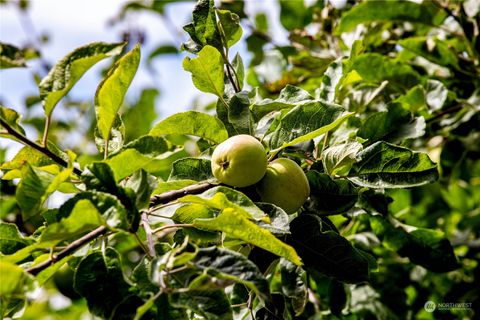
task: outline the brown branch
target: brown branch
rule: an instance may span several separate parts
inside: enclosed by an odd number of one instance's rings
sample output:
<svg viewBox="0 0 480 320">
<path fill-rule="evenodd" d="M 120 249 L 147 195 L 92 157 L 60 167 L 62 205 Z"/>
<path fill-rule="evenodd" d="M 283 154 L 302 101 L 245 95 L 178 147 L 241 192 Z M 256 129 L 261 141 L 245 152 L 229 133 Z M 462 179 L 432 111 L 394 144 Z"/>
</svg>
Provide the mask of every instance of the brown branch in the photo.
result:
<svg viewBox="0 0 480 320">
<path fill-rule="evenodd" d="M 17 139 L 22 143 L 42 153 L 51 159 L 58 164 L 68 169 L 68 162 L 63 159 L 51 151 L 46 147 L 40 145 L 32 141 L 22 134 L 10 126 L 7 122 L 0 118 L 0 123 L 7 131 L 11 135 Z M 79 169 L 74 167 L 73 170 L 74 173 L 80 176 L 83 172 Z"/>
<path fill-rule="evenodd" d="M 89 233 L 71 243 L 56 255 L 54 255 L 50 258 L 25 270 L 33 275 L 37 274 L 57 261 L 67 256 L 86 244 L 100 236 L 105 234 L 109 229 L 105 226 L 100 226 Z M 200 182 L 200 183 L 186 187 L 182 189 L 169 191 L 162 194 L 152 196 L 150 200 L 150 207 L 152 207 L 160 204 L 164 204 L 177 199 L 188 194 L 197 194 L 205 191 L 217 185 L 207 182 Z M 144 227 L 148 225 L 148 220 L 144 220 L 142 215 L 142 224 Z M 149 250 L 150 252 L 152 243 L 149 240 Z M 149 232 L 152 232 L 151 228 Z M 3 119 L 2 124 L 3 126 Z"/>
<path fill-rule="evenodd" d="M 430 118 L 425 121 L 428 123 L 430 123 L 448 114 L 451 114 L 456 112 L 462 109 L 463 105 L 462 104 L 458 104 L 448 109 L 444 110 Z"/>
<path fill-rule="evenodd" d="M 106 226 L 100 226 L 89 233 L 69 244 L 66 248 L 50 258 L 38 264 L 26 269 L 26 271 L 33 275 L 37 274 L 44 269 L 51 265 L 56 261 L 60 260 L 65 257 L 72 253 L 84 245 L 100 236 L 101 235 L 105 234 L 108 230 Z"/>
<path fill-rule="evenodd" d="M 207 182 L 201 182 L 196 184 L 188 186 L 182 189 L 177 190 L 173 190 L 157 195 L 152 196 L 150 199 L 150 208 L 158 205 L 167 203 L 189 194 L 196 194 L 201 193 L 218 185 Z"/>
</svg>

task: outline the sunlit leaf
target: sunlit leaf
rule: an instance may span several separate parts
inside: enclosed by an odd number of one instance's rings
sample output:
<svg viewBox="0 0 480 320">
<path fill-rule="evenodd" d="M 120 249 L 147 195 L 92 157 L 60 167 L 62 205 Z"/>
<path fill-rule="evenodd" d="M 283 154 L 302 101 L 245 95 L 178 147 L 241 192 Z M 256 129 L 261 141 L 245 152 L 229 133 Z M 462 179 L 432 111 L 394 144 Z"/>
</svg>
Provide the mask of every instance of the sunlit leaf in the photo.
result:
<svg viewBox="0 0 480 320">
<path fill-rule="evenodd" d="M 153 136 L 168 134 L 181 134 L 197 136 L 211 141 L 215 143 L 220 143 L 228 138 L 228 134 L 222 122 L 218 118 L 201 112 L 193 111 L 189 111 L 185 112 L 177 113 L 163 120 L 156 124 L 149 134 Z"/>
<path fill-rule="evenodd" d="M 211 46 L 206 46 L 198 53 L 198 57 L 194 58 L 185 57 L 183 61 L 183 68 L 192 74 L 192 81 L 196 88 L 204 92 L 212 93 L 221 98 L 223 96 L 224 86 L 224 68 L 222 56 L 218 50 Z"/>
<path fill-rule="evenodd" d="M 140 60 L 140 47 L 138 45 L 116 62 L 102 81 L 98 86 L 95 96 L 95 106 L 97 121 L 97 126 L 102 137 L 106 140 L 110 140 L 111 134 L 111 130 L 117 116 L 117 113 L 123 102 L 126 92 L 136 73 Z"/>
<path fill-rule="evenodd" d="M 4 121 L 11 127 L 17 131 L 22 134 L 26 134 L 23 128 L 19 125 L 19 120 L 20 122 L 21 115 L 16 112 L 15 110 L 1 106 L 0 107 L 0 118 Z M 15 139 L 14 137 L 7 133 L 6 134 L 6 130 L 0 123 L 0 137 L 6 137 L 10 138 Z"/>
<path fill-rule="evenodd" d="M 431 161 L 427 154 L 413 151 L 407 148 L 402 147 L 390 144 L 386 142 L 380 141 L 366 148 L 361 152 L 357 154 L 357 163 L 353 165 L 352 170 L 349 175 L 349 180 L 358 185 L 373 188 L 403 188 L 423 185 L 434 182 L 438 177 L 437 165 Z"/>
<path fill-rule="evenodd" d="M 225 232 L 229 237 L 237 238 L 271 252 L 287 259 L 298 265 L 302 264 L 300 259 L 294 249 L 290 246 L 284 243 L 275 237 L 268 231 L 258 226 L 249 220 L 242 214 L 231 208 L 227 208 L 220 213 L 216 218 L 208 219 L 195 219 L 193 225 L 201 229 Z"/>
<path fill-rule="evenodd" d="M 98 42 L 77 48 L 60 60 L 50 71 L 47 76 L 43 79 L 39 85 L 40 91 L 40 96 L 42 100 L 46 115 L 49 116 L 60 99 L 65 96 L 74 85 L 83 75 L 89 69 L 98 62 L 106 58 L 120 54 L 126 44 L 120 43 L 107 44 L 107 43 Z"/>
<path fill-rule="evenodd" d="M 310 140 L 332 130 L 347 118 L 354 114 L 346 112 L 344 108 L 338 105 L 333 104 L 321 101 L 315 101 L 313 102 L 307 102 L 297 106 L 281 117 L 279 125 L 277 126 L 270 139 L 270 145 L 272 149 L 279 148 L 285 148 L 303 142 Z"/>
<path fill-rule="evenodd" d="M 226 46 L 229 47 L 233 46 L 235 43 L 239 41 L 241 37 L 243 32 L 238 15 L 228 10 L 217 10 L 218 20 L 220 26 L 221 24 L 221 29 L 223 32 L 226 42 Z"/>
<path fill-rule="evenodd" d="M 190 158 L 183 158 L 185 159 L 180 159 L 174 162 L 172 166 L 172 170 L 168 180 L 190 180 L 201 181 L 211 179 L 214 177 L 211 171 L 211 167 L 210 160 L 206 159 Z"/>
<path fill-rule="evenodd" d="M 67 218 L 63 219 L 58 222 L 48 226 L 42 234 L 41 237 L 40 242 L 55 244 L 61 241 L 78 237 L 87 231 L 90 231 L 104 223 L 100 214 L 94 205 L 87 199 L 77 201 L 69 216 Z"/>
<path fill-rule="evenodd" d="M 267 114 L 273 111 L 277 111 L 283 109 L 290 109 L 297 105 L 314 99 L 308 92 L 298 87 L 293 86 L 287 84 L 283 90 L 280 93 L 278 98 L 274 100 L 268 98 L 258 102 L 252 104 L 251 108 L 256 119 L 258 120 Z"/>
</svg>

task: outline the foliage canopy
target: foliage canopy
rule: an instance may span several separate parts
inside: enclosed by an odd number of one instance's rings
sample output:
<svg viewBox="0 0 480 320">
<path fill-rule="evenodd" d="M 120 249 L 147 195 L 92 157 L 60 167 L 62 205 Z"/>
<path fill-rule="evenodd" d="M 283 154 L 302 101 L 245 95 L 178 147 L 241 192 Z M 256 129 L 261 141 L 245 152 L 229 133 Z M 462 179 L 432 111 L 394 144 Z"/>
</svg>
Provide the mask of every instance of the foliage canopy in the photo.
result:
<svg viewBox="0 0 480 320">
<path fill-rule="evenodd" d="M 248 16 L 241 1 L 198 0 L 192 13 L 192 21 L 183 27 L 189 39 L 182 44 L 184 72 L 189 72 L 196 89 L 217 98 L 213 104 L 158 120 L 154 106 L 158 89 L 145 88 L 136 104 L 123 100 L 141 62 L 141 44 L 95 42 L 75 49 L 54 65 L 39 84 L 39 95 L 25 103 L 44 108 L 45 126 L 37 117 L 22 117 L 14 105 L 0 107 L 0 137 L 26 145 L 9 161 L 2 156 L 0 222 L 0 310 L 2 316 L 28 319 L 55 313 L 47 303 L 30 299 L 32 292 L 41 286 L 48 297 L 62 290 L 55 279 L 68 266 L 73 303 L 56 314 L 75 318 L 86 312 L 107 319 L 399 319 L 472 318 L 480 313 L 480 243 L 480 7 L 476 1 L 360 1 L 337 8 L 325 1 L 279 1 L 281 26 L 288 31 L 288 44 L 278 44 L 270 32 L 266 13 Z M 219 184 L 212 176 L 210 158 L 217 144 L 238 133 L 256 136 L 266 148 L 270 161 L 281 156 L 296 161 L 307 174 L 311 192 L 308 201 L 292 216 L 273 204 L 260 202 L 254 187 L 234 188 Z M 85 72 L 102 59 L 113 59 L 86 110 L 86 115 L 74 123 L 56 121 L 56 104 L 68 102 L 68 93 Z M 2 43 L 0 47 L 0 68 L 23 68 L 36 56 L 31 51 Z M 140 9 L 163 15 L 167 1 L 134 1 L 126 3 L 118 19 Z M 65 131 L 81 133 L 87 140 L 65 151 L 61 143 Z M 426 310 L 425 302 L 466 303 L 468 307 Z M 149 54 L 147 62 L 165 54 L 179 54 L 176 47 L 162 45 Z M 25 125 L 34 126 L 43 136 L 40 142 L 27 139 Z M 48 207 L 48 199 L 60 193 L 69 195 L 58 208 Z M 246 41 L 248 60 L 232 53 L 238 41 Z M 98 153 L 88 155 L 84 143 L 96 145 Z M 72 103 L 71 107 L 83 109 L 85 105 Z"/>
</svg>

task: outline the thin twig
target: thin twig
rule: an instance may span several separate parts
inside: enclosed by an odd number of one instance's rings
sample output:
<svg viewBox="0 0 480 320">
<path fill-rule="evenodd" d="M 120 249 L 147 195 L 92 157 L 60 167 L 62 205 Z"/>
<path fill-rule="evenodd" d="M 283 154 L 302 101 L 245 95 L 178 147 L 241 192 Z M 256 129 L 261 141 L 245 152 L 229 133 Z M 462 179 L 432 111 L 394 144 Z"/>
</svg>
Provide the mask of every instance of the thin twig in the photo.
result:
<svg viewBox="0 0 480 320">
<path fill-rule="evenodd" d="M 7 122 L 0 118 L 0 123 L 7 131 L 11 135 L 16 138 L 22 143 L 42 153 L 63 167 L 68 168 L 68 162 L 63 159 L 48 149 L 30 140 L 25 136 L 10 126 Z M 74 167 L 73 170 L 74 173 L 80 176 L 83 172 L 79 169 Z"/>
<path fill-rule="evenodd" d="M 151 260 L 153 257 L 150 253 L 147 247 L 146 248 L 142 241 L 139 237 L 137 233 L 136 232 L 132 234 L 134 235 L 134 236 L 137 241 L 137 242 L 142 249 L 146 254 L 149 259 Z"/>
<path fill-rule="evenodd" d="M 57 254 L 46 260 L 38 264 L 26 269 L 26 271 L 33 275 L 35 275 L 55 262 L 67 256 L 86 244 L 100 236 L 104 234 L 108 231 L 107 227 L 102 225 L 89 233 L 71 243 L 63 250 Z"/>
<path fill-rule="evenodd" d="M 196 194 L 201 193 L 218 185 L 207 182 L 200 182 L 200 183 L 185 187 L 186 188 L 176 190 L 172 190 L 161 194 L 152 196 L 150 199 L 150 207 L 154 207 L 158 205 L 167 203 L 182 197 L 189 194 Z"/>
<path fill-rule="evenodd" d="M 49 130 L 51 122 L 51 115 L 47 115 L 49 116 L 46 116 L 45 122 L 44 135 L 43 133 L 42 145 L 44 148 L 48 148 L 47 144 L 48 142 L 48 138 Z"/>
<path fill-rule="evenodd" d="M 146 211 L 143 211 L 141 215 L 141 223 L 145 231 L 147 239 L 148 252 L 151 257 L 155 257 L 155 251 L 152 233 L 152 229 L 151 228 L 148 220 L 148 216 Z"/>
<path fill-rule="evenodd" d="M 429 123 L 434 121 L 444 116 L 445 115 L 457 112 L 459 110 L 463 107 L 462 104 L 458 104 L 435 115 L 431 118 L 427 119 L 426 122 Z"/>
<path fill-rule="evenodd" d="M 173 228 L 188 227 L 193 227 L 193 224 L 170 224 L 172 225 L 168 225 L 160 227 L 152 231 L 153 234 L 169 229 Z"/>
</svg>

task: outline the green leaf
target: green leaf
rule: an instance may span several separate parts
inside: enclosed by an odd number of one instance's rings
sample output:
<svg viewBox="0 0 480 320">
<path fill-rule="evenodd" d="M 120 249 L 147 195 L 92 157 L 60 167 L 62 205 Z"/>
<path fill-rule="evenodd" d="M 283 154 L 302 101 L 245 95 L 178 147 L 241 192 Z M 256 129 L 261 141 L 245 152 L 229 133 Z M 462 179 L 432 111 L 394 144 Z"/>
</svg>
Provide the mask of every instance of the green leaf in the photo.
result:
<svg viewBox="0 0 480 320">
<path fill-rule="evenodd" d="M 118 199 L 126 210 L 126 217 L 117 223 L 122 223 L 124 228 L 127 227 L 129 231 L 134 231 L 139 227 L 140 215 L 135 203 L 136 201 L 136 196 L 133 190 L 129 188 L 125 188 L 121 186 L 117 185 L 112 169 L 110 168 L 108 164 L 101 162 L 96 162 L 87 166 L 83 173 L 82 179 L 86 186 L 87 190 L 93 190 L 110 193 Z M 98 210 L 102 213 L 104 211 Z"/>
<path fill-rule="evenodd" d="M 214 177 L 212 176 L 210 160 L 206 159 L 190 158 L 184 158 L 178 160 L 174 162 L 172 166 L 172 170 L 168 180 L 190 180 L 201 181 L 211 179 Z"/>
<path fill-rule="evenodd" d="M 26 221 L 40 213 L 42 205 L 48 195 L 47 191 L 55 179 L 55 175 L 50 173 L 33 167 L 26 163 L 22 169 L 22 178 L 16 190 L 16 196 L 17 202 L 22 212 L 22 218 Z"/>
<path fill-rule="evenodd" d="M 426 100 L 425 91 L 421 85 L 417 85 L 411 89 L 405 94 L 396 99 L 395 102 L 401 103 L 403 107 L 407 110 L 409 110 L 412 114 L 416 114 L 426 109 Z"/>
<path fill-rule="evenodd" d="M 312 170 L 306 173 L 310 186 L 310 197 L 311 203 L 309 208 L 317 213 L 327 215 L 344 213 L 354 206 L 358 198 L 358 193 L 355 187 L 347 180 L 333 180 L 326 174 L 322 174 Z"/>
<path fill-rule="evenodd" d="M 279 265 L 281 277 L 282 293 L 287 297 L 291 299 L 291 304 L 296 316 L 298 316 L 303 313 L 305 307 L 308 300 L 308 295 L 307 286 L 305 282 L 305 272 L 302 268 L 295 265 L 287 260 L 281 258 Z"/>
<path fill-rule="evenodd" d="M 291 0 L 287 1 L 279 1 L 280 9 L 280 22 L 288 31 L 298 28 L 302 28 L 311 22 L 312 18 L 311 10 L 307 9 L 303 0 Z"/>
<path fill-rule="evenodd" d="M 227 111 L 228 115 L 228 122 L 232 125 L 235 130 L 237 134 L 247 134 L 252 135 L 254 130 L 253 128 L 255 124 L 253 117 L 250 110 L 250 99 L 247 92 L 242 91 L 237 93 L 230 98 L 229 102 L 229 106 Z"/>
<path fill-rule="evenodd" d="M 331 146 L 322 152 L 321 156 L 323 168 L 331 177 L 347 175 L 356 159 L 357 153 L 361 151 L 363 147 L 359 142 L 353 141 Z"/>
<path fill-rule="evenodd" d="M 290 109 L 299 104 L 310 101 L 314 99 L 308 92 L 298 87 L 287 84 L 281 91 L 278 98 L 274 100 L 268 98 L 258 102 L 252 104 L 251 109 L 257 121 L 267 114 L 273 111 L 278 111 L 284 109 Z"/>
<path fill-rule="evenodd" d="M 125 94 L 137 71 L 140 60 L 140 47 L 138 45 L 116 62 L 102 81 L 98 86 L 95 96 L 95 108 L 97 120 L 97 126 L 102 137 L 106 140 L 110 140 L 111 134 L 111 130 L 115 122 L 119 109 L 123 102 Z"/>
<path fill-rule="evenodd" d="M 332 62 L 328 67 L 323 76 L 319 91 L 319 97 L 324 100 L 328 102 L 335 102 L 335 98 L 337 94 L 338 89 L 338 85 L 339 85 L 343 76 L 343 58 L 339 58 Z"/>
<path fill-rule="evenodd" d="M 192 58 L 186 57 L 183 61 L 183 68 L 192 74 L 192 80 L 195 87 L 201 91 L 214 94 L 220 98 L 223 98 L 224 86 L 224 68 L 223 59 L 219 51 L 214 47 L 207 45 L 199 52 L 197 58 Z"/>
<path fill-rule="evenodd" d="M 194 311 L 196 313 L 210 320 L 233 320 L 232 310 L 228 298 L 223 290 L 209 288 L 208 290 L 200 288 L 196 290 L 194 286 L 184 293 L 172 294 L 170 301 L 173 306 L 183 308 Z"/>
<path fill-rule="evenodd" d="M 47 243 L 50 245 L 54 245 L 63 240 L 76 239 L 86 232 L 91 230 L 103 224 L 104 223 L 102 218 L 96 207 L 87 199 L 82 199 L 75 203 L 75 205 L 68 217 L 48 226 L 42 234 L 40 238 L 40 243 Z"/>
<path fill-rule="evenodd" d="M 300 259 L 292 247 L 284 243 L 275 237 L 268 231 L 258 226 L 254 223 L 247 219 L 244 215 L 232 208 L 225 208 L 216 218 L 208 219 L 195 219 L 193 225 L 201 229 L 224 232 L 229 236 L 239 239 L 264 249 L 277 255 L 287 259 L 298 265 L 302 264 Z"/>
<path fill-rule="evenodd" d="M 191 39 L 189 42 L 181 44 L 183 48 L 193 53 L 196 53 L 205 46 L 208 45 L 212 46 L 222 51 L 222 40 L 217 25 L 217 20 L 213 0 L 198 0 L 193 11 L 193 21 L 182 28 L 190 35 Z"/>
<path fill-rule="evenodd" d="M 78 80 L 82 77 L 85 72 L 102 59 L 120 54 L 126 44 L 122 43 L 117 43 L 109 44 L 101 42 L 96 42 L 76 49 L 63 58 L 53 67 L 45 78 L 39 83 L 40 93 L 40 97 L 42 100 L 46 115 L 49 116 L 60 99 L 65 96 Z"/>
<path fill-rule="evenodd" d="M 144 304 L 141 299 L 130 292 L 131 286 L 126 282 L 123 274 L 121 261 L 119 255 L 114 249 L 107 247 L 104 253 L 98 252 L 91 253 L 82 259 L 77 268 L 75 273 L 74 288 L 80 295 L 86 299 L 89 310 L 92 314 L 104 318 L 110 318 L 117 310 L 116 309 L 128 298 L 133 297 L 134 301 L 130 303 L 133 307 L 130 309 L 122 308 L 125 312 L 121 317 L 133 319 L 136 308 Z"/>
<path fill-rule="evenodd" d="M 27 280 L 27 276 L 23 269 L 18 266 L 4 261 L 0 261 L 0 279 L 3 279 L 0 282 L 0 296 L 2 299 L 6 296 L 13 294 L 19 294 L 23 293 L 23 289 L 24 285 Z"/>
<path fill-rule="evenodd" d="M 336 34 L 352 31 L 359 23 L 369 23 L 377 21 L 381 22 L 388 21 L 405 21 L 430 25 L 437 26 L 441 24 L 447 16 L 446 12 L 440 7 L 431 2 L 422 2 L 421 4 L 408 1 L 366 1 L 354 7 L 343 14 L 340 21 L 335 30 Z"/>
<path fill-rule="evenodd" d="M 35 167 L 44 167 L 56 163 L 52 159 L 46 156 L 42 153 L 28 146 L 25 146 L 16 154 L 12 160 L 4 163 L 0 167 L 2 170 L 6 170 L 21 169 L 24 164 L 27 163 Z"/>
<path fill-rule="evenodd" d="M 188 262 L 213 277 L 230 280 L 243 284 L 255 292 L 260 297 L 263 299 L 267 299 L 269 294 L 269 288 L 267 280 L 255 264 L 239 253 L 230 250 L 213 247 L 203 248 L 198 251 L 194 259 Z"/>
<path fill-rule="evenodd" d="M 157 186 L 152 193 L 153 194 L 161 194 L 172 190 L 176 190 L 184 188 L 190 185 L 196 184 L 198 182 L 194 180 L 173 180 L 175 181 L 160 182 L 159 181 Z"/>
<path fill-rule="evenodd" d="M 101 153 L 105 153 L 105 146 L 108 146 L 107 154 L 110 154 L 116 152 L 121 149 L 124 143 L 125 137 L 125 127 L 120 114 L 117 113 L 113 123 L 110 131 L 110 135 L 107 141 L 103 138 L 100 132 L 98 127 L 95 127 L 94 133 L 95 141 L 97 148 Z"/>
<path fill-rule="evenodd" d="M 222 122 L 216 117 L 197 111 L 188 111 L 186 112 L 177 113 L 156 124 L 149 134 L 153 136 L 157 136 L 167 134 L 181 134 L 197 136 L 211 141 L 217 144 L 222 142 L 228 138 L 228 134 Z"/>
<path fill-rule="evenodd" d="M 386 138 L 389 134 L 398 133 L 399 127 L 409 122 L 410 120 L 410 113 L 406 110 L 398 103 L 391 103 L 388 107 L 387 111 L 374 113 L 367 118 L 357 132 L 357 136 L 368 139 L 369 144 L 380 140 L 387 140 Z"/>
<path fill-rule="evenodd" d="M 434 272 L 448 272 L 456 269 L 460 267 L 450 242 L 445 237 L 443 233 L 439 231 L 429 229 L 398 225 L 396 227 L 380 216 L 369 216 L 371 227 L 375 234 L 381 239 L 384 246 L 404 257 L 408 257 L 412 263 L 422 266 Z"/>
<path fill-rule="evenodd" d="M 168 150 L 168 143 L 161 137 L 155 137 L 147 135 L 139 138 L 123 146 L 123 148 L 116 153 L 112 154 L 108 159 L 104 160 L 111 168 L 115 176 L 115 180 L 118 181 L 128 176 L 141 169 L 151 173 L 155 173 L 161 171 L 165 171 L 169 172 L 172 162 L 177 159 L 169 157 L 173 154 L 167 152 Z"/>
<path fill-rule="evenodd" d="M 140 97 L 133 106 L 129 107 L 124 113 L 122 117 L 125 127 L 125 141 L 131 141 L 147 134 L 153 123 L 158 116 L 155 110 L 156 100 L 159 95 L 159 90 L 152 88 L 147 88 L 142 90 Z"/>
<path fill-rule="evenodd" d="M 171 218 L 175 223 L 190 224 L 197 218 L 213 218 L 217 212 L 217 211 L 202 204 L 192 203 L 183 205 L 176 210 L 174 214 Z M 198 240 L 206 242 L 217 242 L 222 239 L 220 238 L 220 233 L 201 230 L 194 228 L 186 228 L 182 231 L 194 240 Z"/>
<path fill-rule="evenodd" d="M 304 214 L 294 219 L 290 224 L 291 234 L 288 241 L 296 250 L 304 262 L 304 268 L 309 272 L 317 272 L 324 275 L 336 278 L 337 280 L 349 283 L 357 283 L 369 280 L 369 274 L 368 261 L 362 253 L 351 245 L 348 240 L 333 231 L 322 231 L 321 222 L 320 218 L 314 215 Z"/>
<path fill-rule="evenodd" d="M 289 222 L 290 220 L 288 214 L 284 210 L 277 206 L 269 203 L 257 202 L 255 204 L 264 212 L 268 215 L 270 221 L 257 221 L 257 224 L 263 228 L 269 231 L 274 235 L 278 237 L 286 235 L 290 233 L 289 228 Z"/>
<path fill-rule="evenodd" d="M 129 225 L 127 211 L 120 201 L 112 195 L 107 193 L 95 191 L 86 191 L 88 192 L 83 192 L 76 195 L 72 198 L 66 201 L 59 209 L 57 216 L 57 222 L 59 222 L 63 219 L 67 219 L 72 213 L 78 202 L 82 201 L 83 202 L 88 201 L 95 206 L 96 210 L 100 213 L 103 219 L 110 228 L 118 228 L 127 229 Z"/>
<path fill-rule="evenodd" d="M 241 91 L 243 88 L 245 76 L 245 73 L 244 64 L 242 59 L 239 53 L 237 53 L 233 59 L 232 62 L 232 66 L 234 67 L 236 74 L 236 80 L 238 81 Z"/>
<path fill-rule="evenodd" d="M 222 186 L 218 186 L 210 189 L 198 195 L 188 195 L 177 200 L 180 202 L 186 202 L 202 204 L 217 210 L 220 211 L 227 208 L 233 208 L 242 213 L 245 217 L 252 218 L 259 221 L 264 221 L 268 222 L 269 220 L 265 213 L 256 206 L 247 196 L 240 192 L 230 188 Z"/>
<path fill-rule="evenodd" d="M 348 178 L 352 182 L 360 186 L 375 188 L 404 188 L 423 185 L 434 182 L 438 177 L 437 165 L 431 161 L 427 154 L 413 151 L 407 148 L 402 147 L 390 144 L 386 142 L 380 141 L 366 148 L 361 152 L 357 154 L 357 163 L 354 164 Z"/>
<path fill-rule="evenodd" d="M 145 171 L 141 169 L 135 172 L 126 182 L 125 187 L 133 190 L 136 196 L 136 207 L 140 209 L 148 208 L 150 201 L 150 197 L 157 184 L 156 180 L 154 176 L 150 175 Z"/>
<path fill-rule="evenodd" d="M 31 241 L 25 239 L 19 231 L 17 226 L 13 223 L 9 223 L 1 222 L 0 225 L 0 253 L 5 255 L 9 255 L 14 253 L 18 250 L 28 245 Z"/>
<path fill-rule="evenodd" d="M 456 69 L 459 69 L 458 59 L 455 53 L 449 48 L 448 44 L 443 41 L 434 38 L 420 37 L 411 37 L 413 38 L 402 39 L 397 43 L 404 48 L 413 52 L 418 55 L 423 57 L 428 60 L 439 65 L 443 66 L 452 67 Z"/>
<path fill-rule="evenodd" d="M 418 73 L 413 68 L 406 64 L 397 61 L 377 53 L 369 53 L 367 54 L 363 54 L 354 59 L 350 68 L 356 71 L 364 81 L 371 81 L 379 84 L 386 80 L 389 82 L 388 86 L 394 86 L 397 90 L 405 91 L 420 83 L 421 79 Z"/>
<path fill-rule="evenodd" d="M 218 16 L 218 23 L 220 27 L 221 25 L 221 30 L 223 30 L 223 34 L 226 41 L 226 47 L 229 48 L 239 41 L 241 37 L 243 32 L 242 28 L 240 24 L 240 20 L 238 15 L 227 10 L 217 10 L 216 12 Z"/>
<path fill-rule="evenodd" d="M 4 121 L 11 127 L 25 136 L 25 132 L 23 128 L 19 125 L 19 120 L 20 122 L 21 115 L 16 112 L 15 110 L 1 106 L 0 107 L 0 118 Z M 13 139 L 17 139 L 7 133 L 3 133 L 6 132 L 6 131 L 0 123 L 0 137 L 7 137 Z"/>
<path fill-rule="evenodd" d="M 270 145 L 272 149 L 289 147 L 301 142 L 308 141 L 336 128 L 340 123 L 353 114 L 346 112 L 344 108 L 339 105 L 329 103 L 321 101 L 314 101 L 304 103 L 295 107 L 283 116 L 281 117 L 280 122 L 271 136 L 270 141 Z"/>
<path fill-rule="evenodd" d="M 22 50 L 12 45 L 0 42 L 0 69 L 12 68 L 21 67 L 26 67 L 25 62 L 24 54 Z"/>
</svg>

